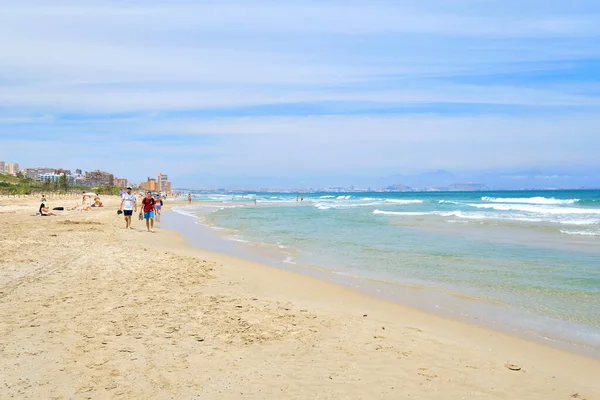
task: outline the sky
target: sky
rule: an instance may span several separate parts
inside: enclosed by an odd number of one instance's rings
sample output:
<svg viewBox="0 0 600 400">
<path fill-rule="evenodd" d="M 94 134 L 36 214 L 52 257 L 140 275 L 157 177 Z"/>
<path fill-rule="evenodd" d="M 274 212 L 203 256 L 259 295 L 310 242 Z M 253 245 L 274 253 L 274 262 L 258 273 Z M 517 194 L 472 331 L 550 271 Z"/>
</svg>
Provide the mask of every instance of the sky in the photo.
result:
<svg viewBox="0 0 600 400">
<path fill-rule="evenodd" d="M 600 185 L 600 1 L 576 0 L 565 2 L 498 0 L 422 0 L 416 3 L 393 0 L 150 0 L 92 1 L 0 0 L 0 160 L 19 162 L 22 167 L 98 168 L 135 181 L 166 172 L 177 187 L 194 188 L 244 186 L 315 186 L 384 183 L 430 171 L 445 170 L 464 180 L 500 185 L 511 182 L 524 187 L 540 186 Z"/>
</svg>

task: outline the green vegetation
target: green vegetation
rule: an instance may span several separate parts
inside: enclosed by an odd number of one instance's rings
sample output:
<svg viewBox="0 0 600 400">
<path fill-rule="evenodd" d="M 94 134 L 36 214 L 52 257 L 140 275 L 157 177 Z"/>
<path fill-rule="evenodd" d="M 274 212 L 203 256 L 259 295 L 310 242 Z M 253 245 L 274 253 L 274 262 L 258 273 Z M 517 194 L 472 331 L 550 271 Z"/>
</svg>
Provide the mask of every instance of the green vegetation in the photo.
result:
<svg viewBox="0 0 600 400">
<path fill-rule="evenodd" d="M 9 195 L 26 195 L 45 192 L 50 193 L 58 193 L 62 194 L 69 193 L 80 193 L 83 191 L 92 191 L 98 194 L 113 195 L 118 195 L 121 189 L 116 187 L 107 187 L 89 188 L 77 186 L 71 186 L 66 175 L 61 176 L 58 182 L 44 182 L 36 181 L 30 178 L 18 177 L 10 175 L 0 174 L 0 194 Z"/>
<path fill-rule="evenodd" d="M 41 186 L 41 182 L 37 182 L 31 179 L 25 178 L 21 178 L 9 175 L 0 174 L 0 194 L 28 194 L 42 190 Z"/>
<path fill-rule="evenodd" d="M 21 181 L 24 179 L 18 178 L 20 177 L 10 175 L 0 174 L 0 183 L 8 183 L 17 184 Z"/>
<path fill-rule="evenodd" d="M 101 187 L 93 188 L 92 191 L 98 195 L 102 194 L 109 195 L 119 195 L 121 190 L 123 190 L 122 188 L 111 186 L 107 186 L 105 187 Z"/>
</svg>

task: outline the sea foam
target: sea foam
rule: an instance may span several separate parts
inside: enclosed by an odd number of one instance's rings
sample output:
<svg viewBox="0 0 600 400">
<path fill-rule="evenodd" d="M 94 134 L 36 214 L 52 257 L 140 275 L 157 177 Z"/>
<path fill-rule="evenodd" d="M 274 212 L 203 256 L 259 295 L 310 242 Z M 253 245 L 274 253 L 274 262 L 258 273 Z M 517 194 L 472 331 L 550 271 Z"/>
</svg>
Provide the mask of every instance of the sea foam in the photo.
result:
<svg viewBox="0 0 600 400">
<path fill-rule="evenodd" d="M 408 200 L 390 199 L 385 199 L 385 201 L 389 203 L 400 204 L 406 204 L 404 205 L 413 204 L 422 204 L 423 202 L 423 200 Z"/>
<path fill-rule="evenodd" d="M 384 211 L 377 209 L 373 211 L 373 214 L 380 215 L 385 215 L 406 216 L 416 216 L 435 215 L 439 215 L 438 213 L 434 212 L 400 212 L 388 211 Z"/>
<path fill-rule="evenodd" d="M 468 204 L 468 206 L 483 209 L 491 209 L 501 211 L 518 211 L 543 214 L 600 214 L 600 209 L 566 207 L 551 207 L 538 205 L 516 204 L 503 204 L 499 203 L 497 204 Z"/>
<path fill-rule="evenodd" d="M 500 203 L 510 203 L 527 204 L 550 205 L 560 205 L 573 204 L 577 203 L 580 199 L 562 199 L 548 198 L 537 196 L 538 197 L 522 198 L 504 198 L 482 197 L 481 201 L 487 202 Z"/>
<path fill-rule="evenodd" d="M 577 231 L 561 230 L 560 232 L 564 234 L 570 235 L 587 236 L 600 236 L 600 231 L 595 231 L 597 232 L 591 231 Z"/>
</svg>

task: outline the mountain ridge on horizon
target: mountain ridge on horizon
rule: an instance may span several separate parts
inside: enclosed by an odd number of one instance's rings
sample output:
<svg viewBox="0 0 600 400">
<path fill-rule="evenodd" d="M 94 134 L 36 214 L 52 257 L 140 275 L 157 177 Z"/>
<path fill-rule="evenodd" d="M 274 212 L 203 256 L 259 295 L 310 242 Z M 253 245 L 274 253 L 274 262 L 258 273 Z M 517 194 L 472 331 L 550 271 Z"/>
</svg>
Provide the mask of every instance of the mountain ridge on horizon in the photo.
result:
<svg viewBox="0 0 600 400">
<path fill-rule="evenodd" d="M 290 190 L 302 188 L 307 189 L 357 188 L 368 189 L 385 189 L 395 185 L 404 186 L 416 191 L 422 191 L 427 189 L 448 190 L 454 190 L 456 186 L 466 186 L 480 187 L 473 190 L 505 190 L 509 191 L 532 190 L 591 190 L 600 188 L 600 177 L 587 174 L 562 173 L 550 173 L 537 170 L 513 173 L 486 172 L 478 173 L 453 173 L 445 169 L 414 174 L 394 174 L 376 178 L 362 177 L 358 178 L 320 177 L 316 178 L 270 177 L 255 177 L 251 178 L 237 177 L 226 178 L 206 175 L 192 181 L 203 181 L 202 185 L 195 185 L 191 182 L 179 186 L 197 187 L 193 190 L 215 190 L 216 188 L 228 190 L 243 189 L 253 190 L 264 189 L 281 189 Z M 193 179 L 188 176 L 186 180 Z"/>
</svg>

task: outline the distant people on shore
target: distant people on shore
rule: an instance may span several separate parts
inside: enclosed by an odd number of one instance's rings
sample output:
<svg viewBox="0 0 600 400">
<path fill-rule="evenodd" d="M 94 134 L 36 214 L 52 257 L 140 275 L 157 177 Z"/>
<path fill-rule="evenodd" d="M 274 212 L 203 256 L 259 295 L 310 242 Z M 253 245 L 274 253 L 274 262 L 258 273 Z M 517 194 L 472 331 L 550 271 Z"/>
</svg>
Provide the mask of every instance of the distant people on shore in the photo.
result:
<svg viewBox="0 0 600 400">
<path fill-rule="evenodd" d="M 131 224 L 131 220 L 133 212 L 137 212 L 137 204 L 135 195 L 132 192 L 132 187 L 126 187 L 126 193 L 122 195 L 122 199 L 120 209 L 123 212 L 126 224 L 125 229 L 132 229 Z"/>
<path fill-rule="evenodd" d="M 158 193 L 155 197 L 155 205 L 156 215 L 155 217 L 157 222 L 161 222 L 160 221 L 161 210 L 164 203 L 162 197 L 160 193 Z"/>
<path fill-rule="evenodd" d="M 192 202 L 192 197 L 190 192 L 188 195 L 188 203 L 191 204 Z"/>
</svg>

